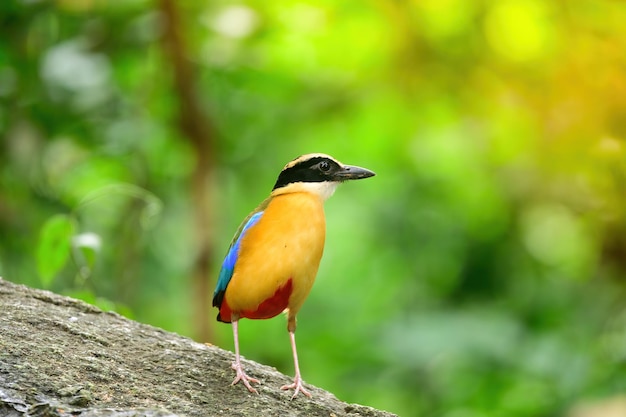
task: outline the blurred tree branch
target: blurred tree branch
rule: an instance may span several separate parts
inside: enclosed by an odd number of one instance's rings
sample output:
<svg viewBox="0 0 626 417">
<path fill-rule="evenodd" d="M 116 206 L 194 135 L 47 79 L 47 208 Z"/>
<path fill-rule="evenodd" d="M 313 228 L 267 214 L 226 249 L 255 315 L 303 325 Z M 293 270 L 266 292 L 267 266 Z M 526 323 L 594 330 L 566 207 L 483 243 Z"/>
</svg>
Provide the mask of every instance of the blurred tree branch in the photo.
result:
<svg viewBox="0 0 626 417">
<path fill-rule="evenodd" d="M 211 323 L 208 318 L 210 309 L 207 296 L 210 292 L 209 279 L 213 249 L 211 235 L 211 180 L 214 170 L 214 149 L 215 133 L 208 116 L 202 109 L 196 94 L 197 90 L 196 73 L 192 64 L 187 58 L 186 45 L 180 29 L 183 25 L 177 3 L 173 0 L 159 0 L 159 6 L 165 22 L 162 44 L 172 72 L 175 91 L 179 103 L 178 124 L 182 135 L 193 147 L 196 157 L 196 164 L 192 174 L 191 185 L 194 217 L 193 221 L 198 247 L 193 275 L 194 290 L 196 307 L 195 322 L 197 323 L 196 336 L 201 340 L 212 340 Z"/>
</svg>

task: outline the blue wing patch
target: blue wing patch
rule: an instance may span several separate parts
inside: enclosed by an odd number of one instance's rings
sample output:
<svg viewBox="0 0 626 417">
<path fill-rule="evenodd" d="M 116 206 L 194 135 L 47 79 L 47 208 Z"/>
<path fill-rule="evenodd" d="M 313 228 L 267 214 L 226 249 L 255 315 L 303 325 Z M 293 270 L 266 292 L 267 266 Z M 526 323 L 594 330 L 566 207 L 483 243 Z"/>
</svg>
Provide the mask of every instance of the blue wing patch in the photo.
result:
<svg viewBox="0 0 626 417">
<path fill-rule="evenodd" d="M 235 237 L 222 264 L 216 288 L 214 292 L 213 301 L 213 306 L 220 307 L 227 287 L 232 277 L 239 253 L 240 244 L 246 232 L 259 221 L 264 211 L 260 211 L 251 216 Z"/>
</svg>

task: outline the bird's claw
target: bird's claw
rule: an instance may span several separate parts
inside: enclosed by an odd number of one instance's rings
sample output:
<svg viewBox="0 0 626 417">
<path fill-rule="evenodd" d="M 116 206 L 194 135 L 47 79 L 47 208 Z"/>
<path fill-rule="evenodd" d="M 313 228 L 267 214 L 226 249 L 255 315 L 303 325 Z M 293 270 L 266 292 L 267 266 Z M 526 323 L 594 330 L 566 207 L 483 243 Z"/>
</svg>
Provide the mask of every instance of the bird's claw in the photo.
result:
<svg viewBox="0 0 626 417">
<path fill-rule="evenodd" d="M 296 397 L 299 392 L 301 392 L 306 396 L 310 398 L 312 397 L 311 393 L 305 389 L 303 385 L 303 380 L 299 377 L 294 378 L 294 383 L 287 385 L 282 386 L 280 390 L 287 390 L 294 389 L 295 392 L 291 398 L 292 400 Z"/>
<path fill-rule="evenodd" d="M 249 391 L 249 392 L 258 394 L 258 391 L 252 387 L 250 383 L 255 383 L 260 384 L 260 381 L 256 379 L 249 376 L 244 372 L 240 363 L 233 362 L 231 366 L 236 372 L 236 376 L 231 385 L 236 385 L 241 380 L 245 386 Z"/>
</svg>

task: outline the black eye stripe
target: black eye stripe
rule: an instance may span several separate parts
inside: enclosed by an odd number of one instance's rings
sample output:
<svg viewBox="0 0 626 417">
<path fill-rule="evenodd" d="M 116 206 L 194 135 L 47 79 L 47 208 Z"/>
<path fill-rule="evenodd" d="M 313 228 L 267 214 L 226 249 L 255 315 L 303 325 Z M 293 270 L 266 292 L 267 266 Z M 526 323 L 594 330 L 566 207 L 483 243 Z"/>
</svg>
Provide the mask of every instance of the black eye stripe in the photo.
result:
<svg viewBox="0 0 626 417">
<path fill-rule="evenodd" d="M 341 168 L 337 162 L 328 158 L 320 156 L 298 162 L 294 165 L 284 169 L 280 174 L 274 187 L 274 189 L 279 188 L 291 183 L 300 182 L 320 182 L 327 181 L 330 175 Z"/>
</svg>

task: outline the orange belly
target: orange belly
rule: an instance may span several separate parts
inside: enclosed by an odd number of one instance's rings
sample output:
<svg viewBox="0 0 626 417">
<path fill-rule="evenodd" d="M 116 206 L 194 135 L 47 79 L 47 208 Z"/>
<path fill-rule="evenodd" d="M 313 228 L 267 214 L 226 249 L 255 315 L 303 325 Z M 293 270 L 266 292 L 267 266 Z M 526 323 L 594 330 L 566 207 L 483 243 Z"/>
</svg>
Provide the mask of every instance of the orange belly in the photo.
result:
<svg viewBox="0 0 626 417">
<path fill-rule="evenodd" d="M 288 306 L 289 301 L 293 288 L 293 280 L 289 279 L 285 285 L 276 290 L 276 292 L 269 298 L 265 300 L 254 310 L 244 310 L 239 313 L 239 318 L 260 319 L 268 319 L 274 317 L 284 311 Z M 228 323 L 232 321 L 232 311 L 226 300 L 224 300 L 220 309 L 220 313 L 219 317 L 220 321 Z"/>
</svg>

